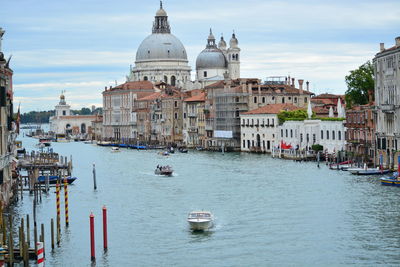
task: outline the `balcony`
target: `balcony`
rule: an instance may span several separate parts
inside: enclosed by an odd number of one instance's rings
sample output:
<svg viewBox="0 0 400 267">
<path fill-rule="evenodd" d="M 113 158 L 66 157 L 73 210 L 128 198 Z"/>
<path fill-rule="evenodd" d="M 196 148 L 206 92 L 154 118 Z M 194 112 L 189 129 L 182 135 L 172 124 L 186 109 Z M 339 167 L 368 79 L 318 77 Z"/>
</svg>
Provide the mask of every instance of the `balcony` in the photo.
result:
<svg viewBox="0 0 400 267">
<path fill-rule="evenodd" d="M 188 129 L 188 133 L 197 133 L 198 132 L 198 128 L 196 127 L 189 127 Z"/>
<path fill-rule="evenodd" d="M 197 117 L 197 113 L 195 112 L 189 112 L 187 113 L 188 117 Z"/>
</svg>

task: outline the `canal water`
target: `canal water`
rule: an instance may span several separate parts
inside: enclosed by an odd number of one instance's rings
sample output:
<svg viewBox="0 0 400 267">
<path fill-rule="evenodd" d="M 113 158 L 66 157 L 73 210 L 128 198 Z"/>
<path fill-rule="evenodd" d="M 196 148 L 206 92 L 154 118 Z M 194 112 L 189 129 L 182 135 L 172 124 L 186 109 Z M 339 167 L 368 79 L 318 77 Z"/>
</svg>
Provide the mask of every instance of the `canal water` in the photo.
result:
<svg viewBox="0 0 400 267">
<path fill-rule="evenodd" d="M 176 153 L 168 157 L 163 157 L 153 150 L 143 151 L 121 149 L 120 153 L 112 153 L 110 147 L 101 147 L 80 142 L 52 143 L 54 151 L 73 158 L 73 174 L 79 178 L 69 189 L 69 207 L 70 227 L 65 229 L 62 207 L 62 234 L 60 247 L 51 252 L 50 245 L 50 219 L 56 217 L 56 209 L 54 189 L 42 200 L 37 209 L 37 223 L 45 223 L 46 239 L 46 266 L 90 266 L 89 216 L 92 211 L 95 216 L 96 246 L 96 266 L 279 266 L 284 265 L 315 266 L 344 264 L 371 265 L 381 264 L 390 265 L 400 265 L 400 188 L 380 186 L 379 177 L 357 177 L 345 172 L 329 170 L 323 163 L 319 169 L 315 163 L 301 163 L 273 158 L 269 156 L 243 153 L 216 153 L 191 151 L 187 154 Z M 202 233 L 193 233 L 189 231 L 186 219 L 188 212 L 201 209 L 210 210 L 215 216 L 215 227 L 210 231 Z M 15 221 L 29 212 L 32 216 L 32 197 L 25 191 L 23 200 L 16 203 L 12 209 Z M 103 254 L 101 212 L 103 204 L 107 206 L 108 213 L 109 250 Z M 173 177 L 155 176 L 153 172 L 157 164 L 172 166 L 175 172 Z M 37 139 L 20 137 L 26 149 L 33 149 Z M 96 163 L 97 191 L 93 190 L 92 163 Z M 63 208 L 63 194 L 60 201 Z"/>
</svg>

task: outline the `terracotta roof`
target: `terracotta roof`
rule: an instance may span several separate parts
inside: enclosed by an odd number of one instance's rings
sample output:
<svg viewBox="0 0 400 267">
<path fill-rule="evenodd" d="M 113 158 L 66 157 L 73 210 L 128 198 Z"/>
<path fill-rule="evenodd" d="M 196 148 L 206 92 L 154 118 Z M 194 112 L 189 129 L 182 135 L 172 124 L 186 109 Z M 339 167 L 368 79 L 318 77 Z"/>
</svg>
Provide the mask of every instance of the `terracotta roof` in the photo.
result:
<svg viewBox="0 0 400 267">
<path fill-rule="evenodd" d="M 282 111 L 284 110 L 287 111 L 291 111 L 300 109 L 302 109 L 291 104 L 286 103 L 284 104 L 269 104 L 265 106 L 243 113 L 241 113 L 246 115 L 257 114 L 277 114 Z"/>
<path fill-rule="evenodd" d="M 110 91 L 116 90 L 153 90 L 154 86 L 153 86 L 152 82 L 148 81 L 136 81 L 132 82 L 126 82 L 124 83 L 111 88 L 111 89 L 108 90 L 112 90 Z"/>
<path fill-rule="evenodd" d="M 155 100 L 161 96 L 162 92 L 158 92 L 151 94 L 147 96 L 140 98 L 137 99 L 137 101 L 150 101 Z"/>
<path fill-rule="evenodd" d="M 342 100 L 344 99 L 344 95 L 338 95 L 326 93 L 322 94 L 312 97 L 314 98 L 312 99 L 333 99 L 331 98 L 336 99 L 341 98 Z"/>
<path fill-rule="evenodd" d="M 200 92 L 200 93 L 185 99 L 184 101 L 187 102 L 200 102 L 205 101 L 205 92 Z"/>
<path fill-rule="evenodd" d="M 269 91 L 273 91 L 275 93 L 282 93 L 296 94 L 300 94 L 300 89 L 298 89 L 290 85 L 284 84 L 263 84 L 259 85 L 253 85 L 252 90 L 254 91 L 258 91 L 258 86 L 260 86 L 261 92 L 262 94 L 265 90 Z M 305 90 L 303 90 L 303 94 L 307 94 L 312 95 L 313 93 L 309 91 Z"/>
</svg>

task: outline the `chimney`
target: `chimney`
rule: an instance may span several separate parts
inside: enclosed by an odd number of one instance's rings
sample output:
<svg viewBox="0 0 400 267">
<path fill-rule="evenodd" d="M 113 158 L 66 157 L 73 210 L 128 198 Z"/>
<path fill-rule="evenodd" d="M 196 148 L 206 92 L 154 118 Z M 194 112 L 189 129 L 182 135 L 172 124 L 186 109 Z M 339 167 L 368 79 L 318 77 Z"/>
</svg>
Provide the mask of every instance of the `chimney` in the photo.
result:
<svg viewBox="0 0 400 267">
<path fill-rule="evenodd" d="M 299 79 L 298 81 L 299 85 L 300 94 L 304 93 L 303 92 L 303 84 L 304 80 L 303 79 Z"/>
<path fill-rule="evenodd" d="M 107 91 L 107 86 L 105 86 L 105 91 Z"/>
<path fill-rule="evenodd" d="M 384 43 L 380 43 L 380 52 L 383 52 L 385 50 Z"/>
<path fill-rule="evenodd" d="M 292 78 L 292 85 L 290 86 L 295 87 L 295 78 Z"/>
<path fill-rule="evenodd" d="M 112 88 L 112 86 L 109 86 L 109 90 L 113 89 Z"/>
<path fill-rule="evenodd" d="M 288 77 L 285 77 L 285 84 L 287 84 Z"/>
<path fill-rule="evenodd" d="M 291 80 L 290 76 L 288 76 L 287 83 L 287 85 L 290 85 L 290 80 Z"/>
<path fill-rule="evenodd" d="M 398 37 L 395 38 L 396 47 L 400 47 L 400 36 Z"/>
<path fill-rule="evenodd" d="M 309 91 L 309 81 L 307 81 L 306 84 L 306 90 Z"/>
</svg>

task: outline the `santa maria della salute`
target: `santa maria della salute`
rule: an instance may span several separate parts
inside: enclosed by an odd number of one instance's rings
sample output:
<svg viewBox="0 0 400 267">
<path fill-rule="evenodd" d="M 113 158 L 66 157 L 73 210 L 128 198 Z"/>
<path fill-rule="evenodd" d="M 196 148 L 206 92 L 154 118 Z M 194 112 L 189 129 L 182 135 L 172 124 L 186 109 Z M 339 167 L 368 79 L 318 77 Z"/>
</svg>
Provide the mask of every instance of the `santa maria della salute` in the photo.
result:
<svg viewBox="0 0 400 267">
<path fill-rule="evenodd" d="M 238 46 L 238 41 L 234 33 L 229 42 L 229 48 L 222 35 L 218 44 L 210 28 L 210 30 L 205 49 L 198 56 L 196 62 L 196 80 L 191 82 L 191 68 L 188 64 L 188 60 L 185 47 L 179 39 L 171 33 L 171 28 L 169 24 L 167 12 L 163 8 L 162 2 L 160 2 L 160 8 L 156 13 L 151 34 L 142 41 L 137 51 L 136 56 L 135 66 L 131 67 L 129 75 L 127 77 L 127 82 L 138 81 L 150 81 L 154 83 L 163 82 L 179 88 L 189 89 L 202 87 L 225 78 L 235 79 L 240 77 L 240 49 Z"/>
</svg>

